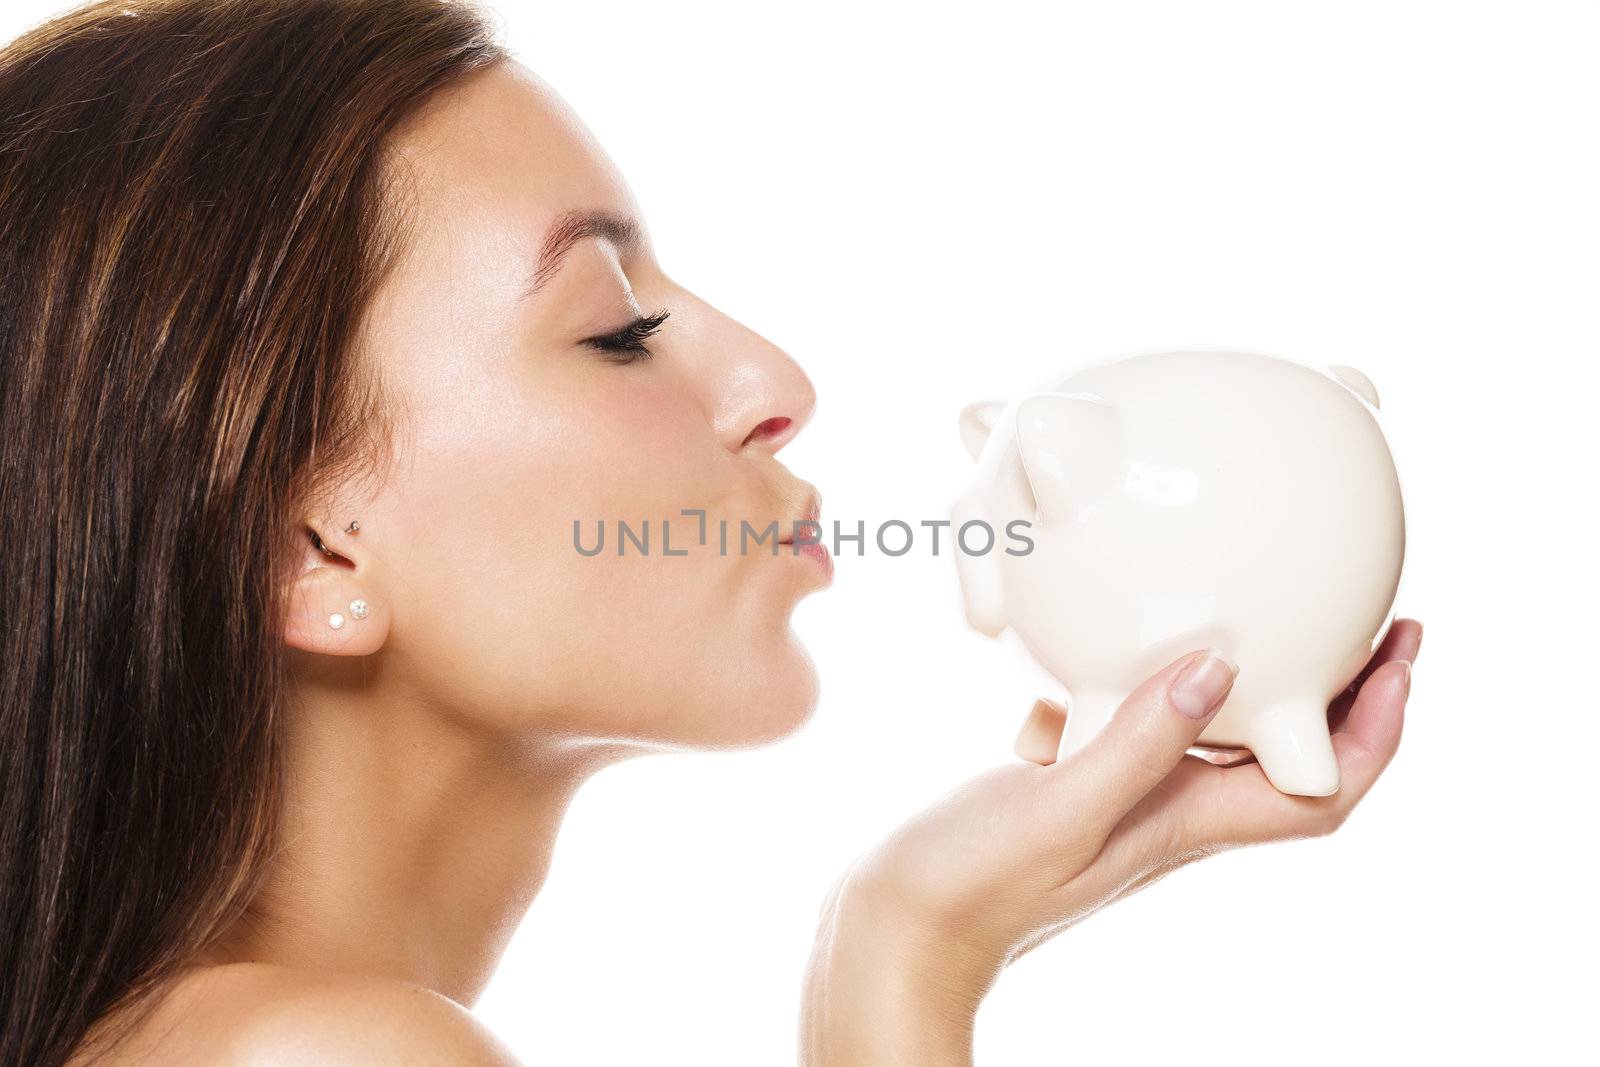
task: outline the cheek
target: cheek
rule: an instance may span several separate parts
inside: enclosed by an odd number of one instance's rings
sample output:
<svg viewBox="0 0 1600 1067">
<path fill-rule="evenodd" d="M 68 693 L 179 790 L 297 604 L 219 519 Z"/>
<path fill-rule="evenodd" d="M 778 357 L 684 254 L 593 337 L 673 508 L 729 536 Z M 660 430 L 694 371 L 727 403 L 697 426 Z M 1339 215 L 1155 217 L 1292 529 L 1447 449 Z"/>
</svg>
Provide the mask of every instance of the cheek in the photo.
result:
<svg viewBox="0 0 1600 1067">
<path fill-rule="evenodd" d="M 749 671 L 787 672 L 796 652 L 786 626 L 792 598 L 772 580 L 781 562 L 737 553 L 737 525 L 765 501 L 751 467 L 721 446 L 701 412 L 680 400 L 624 387 L 565 396 L 553 388 L 518 412 L 502 401 L 481 405 L 470 420 L 433 409 L 430 432 L 419 433 L 398 496 L 413 541 L 398 563 L 407 603 L 394 640 L 411 650 L 426 685 L 508 725 L 573 714 L 572 729 L 593 728 L 597 716 L 644 735 L 692 702 L 713 715 L 711 690 L 737 695 L 756 685 Z M 630 540 L 618 555 L 619 520 L 649 542 L 643 555 Z M 698 545 L 699 520 L 681 513 L 685 508 L 706 510 L 708 545 Z M 718 520 L 729 520 L 730 551 L 718 552 Z M 587 557 L 574 544 L 574 522 L 581 545 L 592 552 L 603 525 L 604 549 Z M 665 556 L 663 520 L 669 523 L 671 547 L 688 555 Z M 604 368 L 615 378 L 630 373 L 627 368 Z"/>
</svg>

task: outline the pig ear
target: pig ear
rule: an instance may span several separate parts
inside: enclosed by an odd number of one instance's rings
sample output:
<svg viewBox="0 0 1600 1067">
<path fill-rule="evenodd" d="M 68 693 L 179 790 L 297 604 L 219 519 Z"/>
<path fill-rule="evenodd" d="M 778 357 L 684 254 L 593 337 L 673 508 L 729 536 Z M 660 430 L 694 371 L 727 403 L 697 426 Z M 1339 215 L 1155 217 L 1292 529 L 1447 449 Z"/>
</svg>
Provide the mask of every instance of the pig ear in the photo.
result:
<svg viewBox="0 0 1600 1067">
<path fill-rule="evenodd" d="M 1117 491 L 1125 475 L 1126 451 L 1122 418 L 1110 404 L 1093 394 L 1040 393 L 1023 399 L 1016 412 L 1016 429 L 1021 459 L 1037 505 L 1036 521 L 1042 526 L 1072 520 L 1084 507 Z"/>
<path fill-rule="evenodd" d="M 1356 368 L 1345 366 L 1330 366 L 1328 371 L 1338 380 L 1375 409 L 1380 407 L 1379 396 L 1375 387 L 1369 378 Z"/>
<path fill-rule="evenodd" d="M 960 414 L 959 421 L 960 431 L 964 446 L 974 461 L 978 459 L 999 415 L 1004 407 L 1004 403 L 996 401 L 981 401 L 967 405 Z"/>
</svg>

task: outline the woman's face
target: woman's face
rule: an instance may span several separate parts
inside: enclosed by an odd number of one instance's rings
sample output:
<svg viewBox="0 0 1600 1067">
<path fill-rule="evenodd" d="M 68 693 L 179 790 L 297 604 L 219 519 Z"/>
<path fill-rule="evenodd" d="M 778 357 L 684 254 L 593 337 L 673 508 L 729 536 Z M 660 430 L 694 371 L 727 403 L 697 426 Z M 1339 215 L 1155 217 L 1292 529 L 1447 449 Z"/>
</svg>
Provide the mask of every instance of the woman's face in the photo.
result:
<svg viewBox="0 0 1600 1067">
<path fill-rule="evenodd" d="M 510 61 L 482 71 L 435 99 L 394 141 L 410 204 L 411 244 L 373 303 L 362 349 L 402 408 L 393 469 L 380 489 L 350 506 L 360 525 L 356 578 L 389 626 L 379 667 L 384 683 L 470 728 L 710 746 L 758 743 L 783 735 L 805 720 L 817 697 L 814 667 L 789 626 L 795 603 L 831 579 L 827 557 L 753 542 L 773 522 L 786 539 L 818 503 L 813 486 L 796 478 L 774 457 L 812 415 L 815 393 L 806 375 L 783 351 L 674 283 L 657 264 L 631 195 L 614 166 L 567 107 L 525 67 Z M 664 309 L 669 316 L 643 343 L 650 355 L 594 343 Z M 629 539 L 619 556 L 619 520 L 649 538 L 646 552 Z M 747 553 L 739 550 L 741 520 L 753 530 Z"/>
</svg>

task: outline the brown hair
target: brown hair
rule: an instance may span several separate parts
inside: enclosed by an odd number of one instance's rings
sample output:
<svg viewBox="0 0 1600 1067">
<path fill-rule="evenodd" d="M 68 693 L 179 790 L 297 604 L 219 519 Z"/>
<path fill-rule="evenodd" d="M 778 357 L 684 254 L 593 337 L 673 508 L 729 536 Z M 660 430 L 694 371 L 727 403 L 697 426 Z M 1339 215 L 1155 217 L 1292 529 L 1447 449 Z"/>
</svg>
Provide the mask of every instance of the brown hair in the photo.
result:
<svg viewBox="0 0 1600 1067">
<path fill-rule="evenodd" d="M 271 849 L 281 760 L 276 728 L 288 679 L 281 637 L 290 568 L 307 534 L 293 519 L 337 481 L 382 468 L 393 413 L 375 371 L 356 365 L 358 321 L 400 244 L 384 139 L 436 89 L 504 55 L 481 10 L 448 0 L 111 0 L 81 7 L 31 30 L 0 51 L 0 1065 L 59 1065 L 98 1020 L 137 1007 L 244 910 Z"/>
</svg>

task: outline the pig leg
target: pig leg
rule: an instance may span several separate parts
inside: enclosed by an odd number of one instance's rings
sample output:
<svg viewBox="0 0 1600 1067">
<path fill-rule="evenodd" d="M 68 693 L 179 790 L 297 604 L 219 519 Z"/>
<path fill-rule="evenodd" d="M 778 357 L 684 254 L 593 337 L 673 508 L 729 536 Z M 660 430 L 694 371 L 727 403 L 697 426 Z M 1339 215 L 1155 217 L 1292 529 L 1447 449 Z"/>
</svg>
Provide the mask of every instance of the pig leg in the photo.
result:
<svg viewBox="0 0 1600 1067">
<path fill-rule="evenodd" d="M 1307 699 L 1284 702 L 1261 715 L 1250 731 L 1246 742 L 1271 782 L 1281 793 L 1306 796 L 1327 796 L 1337 792 L 1340 784 L 1340 772 L 1328 732 L 1326 701 Z"/>
</svg>

